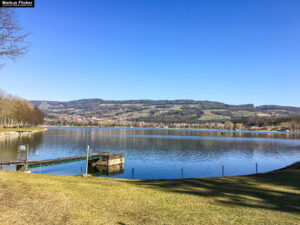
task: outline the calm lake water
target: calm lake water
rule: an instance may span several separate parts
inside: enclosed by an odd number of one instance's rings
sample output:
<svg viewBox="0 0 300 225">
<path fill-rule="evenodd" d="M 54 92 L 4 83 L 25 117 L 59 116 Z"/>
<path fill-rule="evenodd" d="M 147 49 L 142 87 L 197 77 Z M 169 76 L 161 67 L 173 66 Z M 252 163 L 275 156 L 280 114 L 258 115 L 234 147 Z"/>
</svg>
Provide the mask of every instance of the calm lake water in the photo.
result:
<svg viewBox="0 0 300 225">
<path fill-rule="evenodd" d="M 38 149 L 38 159 L 46 159 L 86 154 L 86 146 L 90 145 L 92 152 L 113 152 L 125 154 L 125 167 L 123 173 L 113 175 L 110 177 L 132 178 L 132 168 L 134 168 L 134 178 L 139 179 L 166 179 L 181 178 L 181 167 L 185 178 L 222 176 L 222 164 L 225 169 L 225 176 L 255 174 L 255 164 L 258 163 L 258 172 L 265 172 L 281 168 L 295 162 L 300 161 L 300 134 L 288 134 L 248 132 L 235 132 L 196 130 L 146 129 L 98 128 L 73 128 L 51 128 L 47 131 L 17 138 L 11 138 L 0 141 L 0 160 L 10 160 L 17 159 L 17 149 L 19 144 L 30 144 L 30 159 L 34 160 L 36 156 L 36 149 Z M 50 166 L 32 169 L 32 173 L 68 175 L 80 175 L 82 170 L 85 174 L 85 161 Z"/>
</svg>

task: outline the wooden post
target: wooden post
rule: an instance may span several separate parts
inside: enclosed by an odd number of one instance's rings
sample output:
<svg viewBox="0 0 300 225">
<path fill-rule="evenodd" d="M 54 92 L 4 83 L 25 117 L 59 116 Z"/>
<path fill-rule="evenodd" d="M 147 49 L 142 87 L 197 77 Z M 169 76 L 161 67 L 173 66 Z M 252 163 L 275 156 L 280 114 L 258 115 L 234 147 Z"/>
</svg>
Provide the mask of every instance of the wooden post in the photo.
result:
<svg viewBox="0 0 300 225">
<path fill-rule="evenodd" d="M 224 176 L 224 165 L 222 165 L 222 176 Z"/>
<path fill-rule="evenodd" d="M 256 162 L 256 175 L 258 172 L 258 164 Z"/>
<path fill-rule="evenodd" d="M 132 168 L 132 179 L 134 179 L 134 168 Z"/>
<path fill-rule="evenodd" d="M 36 159 L 38 162 L 38 149 L 36 149 Z"/>
<path fill-rule="evenodd" d="M 88 144 L 87 148 L 87 152 L 86 163 L 86 176 L 88 173 L 88 162 L 89 148 L 90 148 Z"/>
</svg>

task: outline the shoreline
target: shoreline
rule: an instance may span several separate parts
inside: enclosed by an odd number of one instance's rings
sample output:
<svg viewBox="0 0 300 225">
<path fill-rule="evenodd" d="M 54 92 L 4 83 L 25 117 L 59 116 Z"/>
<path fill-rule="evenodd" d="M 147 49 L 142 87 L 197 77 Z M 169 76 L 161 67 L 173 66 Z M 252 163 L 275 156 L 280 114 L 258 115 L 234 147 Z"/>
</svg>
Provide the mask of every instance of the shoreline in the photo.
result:
<svg viewBox="0 0 300 225">
<path fill-rule="evenodd" d="M 1 140 L 12 137 L 17 137 L 23 135 L 29 135 L 34 133 L 43 132 L 49 129 L 45 128 L 46 127 L 37 127 L 35 128 L 5 128 L 1 129 L 0 130 L 0 140 Z M 9 130 L 7 131 L 5 131 L 5 129 Z"/>
<path fill-rule="evenodd" d="M 92 126 L 45 126 L 48 128 L 93 128 L 106 129 L 110 128 L 115 129 L 140 129 L 159 130 L 180 130 L 193 131 L 197 131 L 220 132 L 224 132 L 231 133 L 229 132 L 236 133 L 263 133 L 282 134 L 300 134 L 300 130 L 292 131 L 280 131 L 260 130 L 229 130 L 223 129 L 195 128 L 174 128 L 146 127 L 128 127 L 118 126 L 112 127 Z"/>
<path fill-rule="evenodd" d="M 92 176 L 89 174 L 88 178 L 99 179 L 106 179 L 120 181 L 127 181 L 131 182 L 140 181 L 150 182 L 161 181 L 165 182 L 166 181 L 186 181 L 190 180 L 209 179 L 230 178 L 246 177 L 261 176 L 279 172 L 284 172 L 285 170 L 289 170 L 291 169 L 300 167 L 300 161 L 297 161 L 281 168 L 275 169 L 267 172 L 259 173 L 255 173 L 244 175 L 225 176 L 221 176 L 211 177 L 210 176 L 206 177 L 183 178 L 177 178 L 173 179 L 171 178 L 163 179 L 157 178 L 159 179 L 138 179 L 122 178 L 106 177 L 96 176 Z M 28 174 L 47 176 L 68 177 L 82 177 L 84 178 L 86 176 L 80 175 L 64 175 L 50 174 L 46 174 L 30 173 Z M 25 172 L 6 170 L 2 170 L 1 168 L 0 172 L 4 172 L 23 173 Z"/>
<path fill-rule="evenodd" d="M 299 163 L 279 171 L 273 171 L 268 173 L 246 176 L 222 177 L 175 180 L 126 180 L 115 178 L 82 177 L 39 174 L 29 174 L 20 172 L 0 171 L 0 192 L 3 197 L 0 219 L 0 224 L 14 224 L 18 221 L 34 224 L 39 224 L 43 222 L 47 224 L 213 224 L 298 224 L 300 217 L 300 202 L 299 177 L 300 167 Z"/>
</svg>

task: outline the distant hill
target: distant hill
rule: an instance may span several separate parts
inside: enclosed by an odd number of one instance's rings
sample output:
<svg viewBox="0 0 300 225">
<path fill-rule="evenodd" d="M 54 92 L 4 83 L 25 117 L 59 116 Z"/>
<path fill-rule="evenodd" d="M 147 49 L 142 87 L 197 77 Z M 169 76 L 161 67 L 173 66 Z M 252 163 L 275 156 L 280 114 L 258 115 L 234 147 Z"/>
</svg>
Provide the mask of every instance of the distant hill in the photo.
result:
<svg viewBox="0 0 300 225">
<path fill-rule="evenodd" d="M 88 121 L 125 121 L 167 123 L 198 123 L 218 121 L 230 121 L 241 118 L 267 118 L 296 115 L 300 115 L 300 107 L 296 107 L 272 105 L 253 106 L 253 104 L 237 105 L 232 105 L 219 102 L 209 101 L 181 100 L 124 100 L 120 101 L 96 99 L 81 99 L 81 100 L 61 102 L 57 101 L 31 101 L 33 105 L 39 107 L 45 114 L 47 120 Z"/>
</svg>

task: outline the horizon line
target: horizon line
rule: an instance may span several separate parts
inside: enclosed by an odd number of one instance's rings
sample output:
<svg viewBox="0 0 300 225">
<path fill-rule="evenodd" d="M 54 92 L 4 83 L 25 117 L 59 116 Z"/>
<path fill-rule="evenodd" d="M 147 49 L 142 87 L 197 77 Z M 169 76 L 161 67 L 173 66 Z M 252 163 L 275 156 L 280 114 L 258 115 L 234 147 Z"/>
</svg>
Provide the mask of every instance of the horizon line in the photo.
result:
<svg viewBox="0 0 300 225">
<path fill-rule="evenodd" d="M 46 102 L 70 102 L 84 100 L 93 100 L 112 101 L 186 101 L 205 102 L 212 102 L 219 103 L 227 105 L 232 105 L 236 106 L 241 105 L 253 105 L 254 107 L 265 106 L 276 106 L 289 107 L 293 107 L 300 108 L 300 106 L 290 105 L 269 104 L 264 104 L 258 105 L 251 103 L 235 104 L 225 103 L 220 101 L 210 100 L 204 100 L 186 99 L 123 99 L 115 100 L 111 99 L 93 98 L 81 98 L 83 99 L 69 100 L 27 100 L 31 102 L 37 101 Z"/>
</svg>

